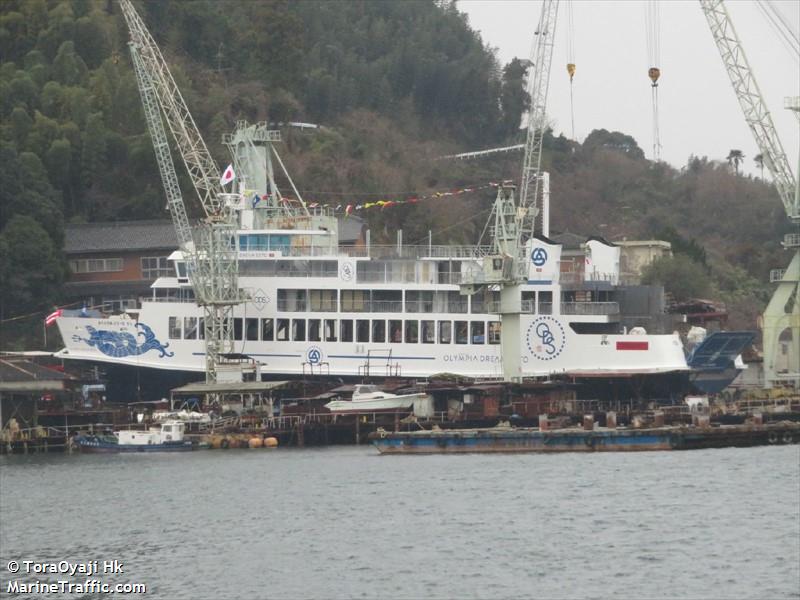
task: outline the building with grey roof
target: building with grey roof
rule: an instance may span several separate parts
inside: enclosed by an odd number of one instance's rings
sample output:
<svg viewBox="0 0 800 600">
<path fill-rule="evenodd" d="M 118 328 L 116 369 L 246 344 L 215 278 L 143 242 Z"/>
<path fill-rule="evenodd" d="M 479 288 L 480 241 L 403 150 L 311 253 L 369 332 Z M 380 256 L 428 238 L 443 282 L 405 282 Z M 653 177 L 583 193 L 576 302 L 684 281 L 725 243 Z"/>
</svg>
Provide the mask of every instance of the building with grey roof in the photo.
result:
<svg viewBox="0 0 800 600">
<path fill-rule="evenodd" d="M 168 220 L 137 221 L 70 224 L 65 227 L 65 253 L 71 271 L 65 289 L 69 305 L 93 307 L 113 312 L 135 307 L 139 296 L 149 295 L 149 287 L 157 277 L 172 275 L 173 271 L 168 262 L 168 256 L 179 246 L 172 222 Z"/>
</svg>

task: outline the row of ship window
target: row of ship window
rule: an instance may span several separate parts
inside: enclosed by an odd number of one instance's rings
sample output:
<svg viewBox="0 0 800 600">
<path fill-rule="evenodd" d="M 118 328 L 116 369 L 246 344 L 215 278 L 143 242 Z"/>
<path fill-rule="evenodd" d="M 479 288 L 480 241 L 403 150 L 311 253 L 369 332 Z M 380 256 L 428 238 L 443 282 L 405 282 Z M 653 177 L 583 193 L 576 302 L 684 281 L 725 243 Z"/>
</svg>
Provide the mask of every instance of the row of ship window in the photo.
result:
<svg viewBox="0 0 800 600">
<path fill-rule="evenodd" d="M 73 274 L 95 273 L 106 272 L 118 272 L 123 271 L 124 266 L 124 262 L 122 258 L 90 258 L 86 259 L 76 259 L 68 261 L 70 269 Z M 160 257 L 140 257 L 141 274 L 143 279 L 156 279 L 163 276 L 175 276 L 175 271 L 169 263 L 168 257 L 164 256 Z"/>
<path fill-rule="evenodd" d="M 396 312 L 419 313 L 489 313 L 499 301 L 499 292 L 492 292 L 488 294 L 476 294 L 471 297 L 460 294 L 457 290 L 438 291 L 418 290 L 383 290 L 277 289 L 277 310 L 283 312 L 323 311 L 328 312 Z"/>
<path fill-rule="evenodd" d="M 369 319 L 338 319 L 234 318 L 232 324 L 234 341 L 288 341 L 380 343 L 467 344 L 500 344 L 502 324 L 498 321 L 435 320 Z M 169 339 L 204 339 L 204 327 L 203 318 L 191 317 L 169 317 Z"/>
<path fill-rule="evenodd" d="M 361 282 L 386 283 L 412 283 L 416 281 L 434 281 L 458 284 L 461 280 L 461 263 L 457 261 L 442 261 L 438 265 L 427 261 L 407 260 L 379 260 L 374 259 L 367 261 L 357 261 L 355 268 L 356 281 Z M 249 277 L 315 277 L 336 278 L 340 277 L 338 260 L 291 260 L 271 259 L 269 260 L 243 260 L 239 262 L 239 275 Z M 291 249 L 287 246 L 273 245 L 265 246 L 254 245 L 248 242 L 246 246 L 241 246 L 242 251 L 263 250 L 279 250 L 285 254 L 289 254 Z"/>
</svg>

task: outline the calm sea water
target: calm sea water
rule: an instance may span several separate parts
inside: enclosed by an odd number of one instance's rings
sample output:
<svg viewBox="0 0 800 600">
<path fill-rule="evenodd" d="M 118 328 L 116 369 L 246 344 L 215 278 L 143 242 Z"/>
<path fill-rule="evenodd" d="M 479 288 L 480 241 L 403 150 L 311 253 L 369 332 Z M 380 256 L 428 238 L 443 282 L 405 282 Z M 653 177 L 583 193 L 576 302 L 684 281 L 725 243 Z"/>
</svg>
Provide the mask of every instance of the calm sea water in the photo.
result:
<svg viewBox="0 0 800 600">
<path fill-rule="evenodd" d="M 102 582 L 145 582 L 149 597 L 169 598 L 800 598 L 800 446 L 632 454 L 490 455 L 380 457 L 370 446 L 312 449 L 204 451 L 170 455 L 48 455 L 0 457 L 0 596 L 6 596 L 8 560 L 58 561 L 117 560 L 123 563 L 124 575 L 97 575 Z M 20 580 L 48 579 L 44 576 L 16 576 Z"/>
</svg>

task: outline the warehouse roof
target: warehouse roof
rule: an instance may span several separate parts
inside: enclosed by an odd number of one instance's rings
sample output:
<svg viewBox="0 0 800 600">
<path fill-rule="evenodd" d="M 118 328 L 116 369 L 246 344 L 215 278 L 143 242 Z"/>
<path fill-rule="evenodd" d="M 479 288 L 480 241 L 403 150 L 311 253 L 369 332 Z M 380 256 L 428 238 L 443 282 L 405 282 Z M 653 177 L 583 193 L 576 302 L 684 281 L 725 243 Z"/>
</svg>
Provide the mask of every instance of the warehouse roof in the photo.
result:
<svg viewBox="0 0 800 600">
<path fill-rule="evenodd" d="M 29 360 L 21 358 L 0 358 L 0 391 L 13 392 L 21 392 L 28 391 L 33 392 L 52 391 L 64 389 L 64 382 L 73 378 L 62 372 L 39 365 Z"/>
<path fill-rule="evenodd" d="M 170 220 L 145 220 L 143 221 L 106 222 L 79 224 L 68 224 L 65 228 L 65 253 L 74 254 L 115 250 L 135 250 L 176 249 L 178 244 L 175 232 Z"/>
</svg>

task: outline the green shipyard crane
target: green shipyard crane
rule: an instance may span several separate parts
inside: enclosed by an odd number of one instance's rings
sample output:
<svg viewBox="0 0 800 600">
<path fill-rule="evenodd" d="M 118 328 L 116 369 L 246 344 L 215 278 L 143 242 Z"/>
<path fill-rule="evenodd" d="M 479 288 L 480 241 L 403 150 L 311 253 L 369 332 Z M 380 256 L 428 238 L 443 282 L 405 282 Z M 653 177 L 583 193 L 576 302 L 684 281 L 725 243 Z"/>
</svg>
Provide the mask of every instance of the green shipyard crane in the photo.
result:
<svg viewBox="0 0 800 600">
<path fill-rule="evenodd" d="M 699 0 L 747 123 L 763 157 L 763 162 L 770 172 L 789 219 L 798 228 L 798 232 L 784 236 L 783 247 L 794 250 L 794 257 L 786 270 L 772 270 L 770 280 L 778 285 L 763 315 L 763 348 L 765 387 L 771 387 L 777 382 L 793 382 L 795 387 L 800 389 L 800 190 L 752 70 L 723 0 Z M 780 374 L 776 372 L 776 362 L 779 352 L 781 334 L 788 329 L 791 333 L 790 371 Z M 786 98 L 785 106 L 800 119 L 800 97 Z M 794 52 L 797 44 L 791 45 Z"/>
<path fill-rule="evenodd" d="M 145 117 L 153 143 L 170 213 L 197 303 L 204 309 L 204 327 L 206 384 L 216 383 L 223 371 L 241 380 L 241 364 L 229 358 L 233 353 L 233 307 L 246 299 L 238 284 L 238 263 L 236 251 L 236 225 L 234 208 L 240 200 L 239 194 L 223 193 L 219 170 L 208 149 L 157 45 L 129 0 L 118 0 L 130 34 L 129 44 Z M 199 226 L 191 227 L 169 147 L 163 121 L 167 123 L 202 206 L 205 216 Z"/>
</svg>

